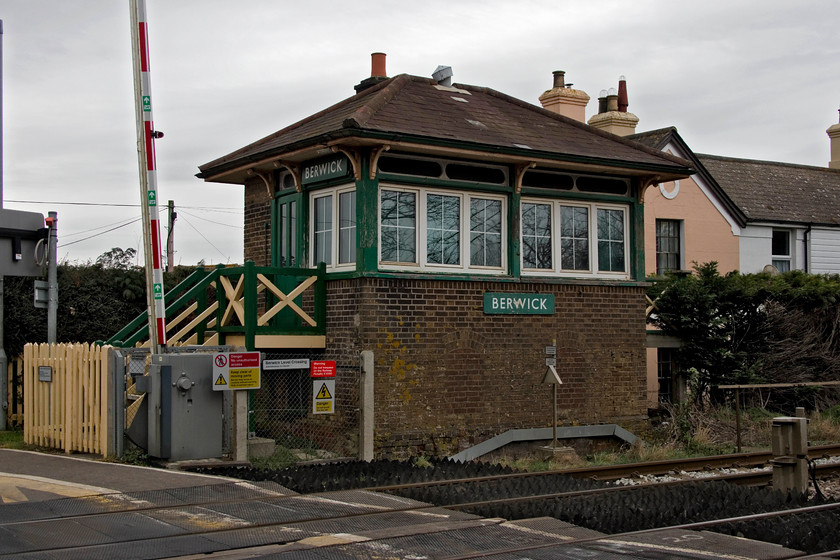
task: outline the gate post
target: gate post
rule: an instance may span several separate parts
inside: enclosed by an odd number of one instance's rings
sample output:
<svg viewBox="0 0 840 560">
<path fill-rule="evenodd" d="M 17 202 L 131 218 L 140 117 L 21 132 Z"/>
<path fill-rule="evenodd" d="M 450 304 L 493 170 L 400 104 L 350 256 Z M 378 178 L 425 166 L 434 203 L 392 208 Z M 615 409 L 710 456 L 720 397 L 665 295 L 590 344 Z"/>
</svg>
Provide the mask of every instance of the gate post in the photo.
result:
<svg viewBox="0 0 840 560">
<path fill-rule="evenodd" d="M 360 412 L 361 416 L 360 429 L 360 459 L 364 461 L 372 461 L 374 456 L 374 355 L 372 351 L 367 350 L 361 352 L 362 368 L 360 394 Z"/>
<path fill-rule="evenodd" d="M 107 445 L 103 452 L 105 456 L 123 457 L 124 449 L 125 417 L 126 400 L 125 395 L 125 356 L 115 348 L 108 348 L 108 370 L 107 374 L 108 380 L 108 390 L 107 394 L 108 404 L 108 434 Z"/>
</svg>

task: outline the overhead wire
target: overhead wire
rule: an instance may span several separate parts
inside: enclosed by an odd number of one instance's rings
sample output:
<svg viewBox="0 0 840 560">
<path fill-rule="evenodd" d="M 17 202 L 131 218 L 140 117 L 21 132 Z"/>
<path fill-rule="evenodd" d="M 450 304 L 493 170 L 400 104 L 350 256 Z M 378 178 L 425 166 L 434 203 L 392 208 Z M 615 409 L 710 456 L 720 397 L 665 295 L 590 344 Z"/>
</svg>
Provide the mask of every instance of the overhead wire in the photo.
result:
<svg viewBox="0 0 840 560">
<path fill-rule="evenodd" d="M 71 237 L 102 229 L 108 228 L 95 234 L 79 239 L 61 244 L 62 248 L 72 245 L 109 233 L 140 221 L 140 216 L 124 222 L 117 222 L 77 232 L 64 234 L 64 237 Z M 222 207 L 192 206 L 178 206 L 178 212 L 208 223 L 216 225 L 241 230 L 245 227 L 219 222 L 201 217 L 189 212 L 185 212 L 184 209 L 236 214 L 241 214 L 243 212 Z M 120 207 L 139 208 L 141 204 L 102 203 L 86 202 L 42 201 L 13 200 L 5 200 L 9 203 L 26 204 L 55 205 L 88 206 L 111 207 Z M 221 255 L 229 261 L 231 256 L 226 255 L 187 219 L 182 219 Z M 168 206 L 162 206 L 160 210 L 169 211 Z"/>
<path fill-rule="evenodd" d="M 203 234 L 188 220 L 185 218 L 183 218 L 185 223 L 186 223 L 202 237 L 209 244 L 215 249 L 220 253 L 219 254 L 226 258 L 229 263 L 230 257 L 228 254 L 227 256 Z"/>
</svg>

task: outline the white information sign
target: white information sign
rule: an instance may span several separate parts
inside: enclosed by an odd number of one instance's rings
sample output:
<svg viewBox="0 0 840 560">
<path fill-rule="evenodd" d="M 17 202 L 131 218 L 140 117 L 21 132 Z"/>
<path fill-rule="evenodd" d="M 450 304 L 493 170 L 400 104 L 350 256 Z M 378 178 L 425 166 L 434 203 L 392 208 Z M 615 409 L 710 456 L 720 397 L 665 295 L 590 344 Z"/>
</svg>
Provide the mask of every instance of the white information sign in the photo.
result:
<svg viewBox="0 0 840 560">
<path fill-rule="evenodd" d="M 262 363 L 262 370 L 283 370 L 310 369 L 310 361 L 307 357 L 303 359 L 282 359 L 264 360 Z"/>
<path fill-rule="evenodd" d="M 313 381 L 313 414 L 331 414 L 335 412 L 335 379 L 314 378 Z"/>
</svg>

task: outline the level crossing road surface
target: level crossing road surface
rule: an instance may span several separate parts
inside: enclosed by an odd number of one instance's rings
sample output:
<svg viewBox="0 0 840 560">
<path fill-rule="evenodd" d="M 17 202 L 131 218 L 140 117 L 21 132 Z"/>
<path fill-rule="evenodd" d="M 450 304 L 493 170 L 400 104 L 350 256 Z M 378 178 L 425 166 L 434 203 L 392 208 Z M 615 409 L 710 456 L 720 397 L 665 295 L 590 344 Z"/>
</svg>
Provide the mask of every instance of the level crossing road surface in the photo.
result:
<svg viewBox="0 0 840 560">
<path fill-rule="evenodd" d="M 449 558 L 562 559 L 566 558 L 643 559 L 695 559 L 760 560 L 795 556 L 795 552 L 778 546 L 701 531 L 674 530 L 631 536 L 609 536 L 547 517 L 512 521 L 483 518 L 454 510 L 443 509 L 396 496 L 362 490 L 300 495 L 272 482 L 257 483 L 57 455 L 0 449 L 0 559 L 119 559 L 164 558 L 201 559 L 276 558 L 280 559 Z"/>
</svg>

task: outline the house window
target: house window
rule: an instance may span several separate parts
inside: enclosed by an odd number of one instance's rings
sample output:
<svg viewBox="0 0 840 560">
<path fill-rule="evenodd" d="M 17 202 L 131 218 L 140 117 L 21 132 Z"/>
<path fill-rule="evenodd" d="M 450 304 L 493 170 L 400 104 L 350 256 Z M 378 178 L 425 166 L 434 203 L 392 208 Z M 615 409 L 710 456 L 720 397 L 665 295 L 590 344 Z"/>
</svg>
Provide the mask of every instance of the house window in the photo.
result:
<svg viewBox="0 0 840 560">
<path fill-rule="evenodd" d="M 552 204 L 522 203 L 522 251 L 523 267 L 531 269 L 552 269 Z"/>
<path fill-rule="evenodd" d="M 658 219 L 656 222 L 656 274 L 661 276 L 670 271 L 675 271 L 681 269 L 681 255 L 680 251 L 681 241 L 680 237 L 681 221 L 679 220 Z"/>
<path fill-rule="evenodd" d="M 617 209 L 604 209 L 598 208 L 597 213 L 598 253 L 598 270 L 602 272 L 625 272 L 625 234 L 624 211 Z"/>
<path fill-rule="evenodd" d="M 470 205 L 470 265 L 484 267 L 502 267 L 502 202 L 498 200 L 481 198 L 471 198 Z"/>
<path fill-rule="evenodd" d="M 418 188 L 404 188 L 387 187 L 381 189 L 379 211 L 380 235 L 380 262 L 383 268 L 409 270 L 471 271 L 489 273 L 500 273 L 504 271 L 504 198 L 492 195 L 457 193 Z"/>
<path fill-rule="evenodd" d="M 380 204 L 380 235 L 381 261 L 397 263 L 414 263 L 416 259 L 416 193 L 382 190 Z"/>
<path fill-rule="evenodd" d="M 787 272 L 791 270 L 792 251 L 791 250 L 791 232 L 787 230 L 782 230 L 774 229 L 772 232 L 772 265 L 780 272 Z"/>
<path fill-rule="evenodd" d="M 349 268 L 355 263 L 356 243 L 356 217 L 355 190 L 346 188 L 338 188 L 317 192 L 312 198 L 312 264 L 325 263 L 328 268 Z"/>
<path fill-rule="evenodd" d="M 560 275 L 581 275 L 612 276 L 618 273 L 626 276 L 627 264 L 626 208 L 594 204 L 562 204 L 558 202 L 549 203 L 523 200 L 521 207 L 522 249 L 522 268 L 524 274 L 542 274 L 554 272 Z M 559 246 L 553 242 L 554 237 L 559 239 Z M 559 263 L 559 269 L 555 269 L 554 263 Z"/>
<path fill-rule="evenodd" d="M 461 214 L 460 197 L 440 194 L 428 194 L 427 199 L 427 262 L 431 264 L 437 264 L 456 265 L 460 264 L 460 218 Z"/>
<path fill-rule="evenodd" d="M 657 350 L 658 356 L 657 364 L 658 387 L 658 401 L 661 403 L 671 403 L 673 399 L 673 378 L 677 371 L 674 348 L 660 348 Z"/>
<path fill-rule="evenodd" d="M 561 206 L 560 236 L 561 242 L 561 268 L 565 270 L 584 271 L 589 270 L 589 211 L 588 207 L 570 206 Z"/>
</svg>

